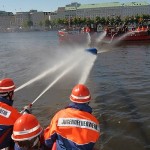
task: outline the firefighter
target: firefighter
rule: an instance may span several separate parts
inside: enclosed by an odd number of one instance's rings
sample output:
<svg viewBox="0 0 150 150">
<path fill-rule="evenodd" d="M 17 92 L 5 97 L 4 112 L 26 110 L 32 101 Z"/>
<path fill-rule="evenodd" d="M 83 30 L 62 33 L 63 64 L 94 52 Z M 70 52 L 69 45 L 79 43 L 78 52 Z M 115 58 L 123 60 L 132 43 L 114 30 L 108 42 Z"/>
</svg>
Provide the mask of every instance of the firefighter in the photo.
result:
<svg viewBox="0 0 150 150">
<path fill-rule="evenodd" d="M 6 148 L 10 150 L 11 149 L 13 149 L 14 145 L 14 143 L 11 137 L 12 132 L 14 123 L 21 115 L 18 110 L 13 107 L 13 99 L 14 95 L 15 85 L 12 79 L 8 78 L 5 78 L 0 80 L 0 149 Z"/>
<path fill-rule="evenodd" d="M 18 118 L 14 124 L 12 138 L 13 139 L 15 143 L 15 147 L 13 148 L 16 150 L 46 150 L 47 148 L 45 146 L 43 136 L 43 129 L 40 124 L 39 122 L 34 115 L 26 113 L 27 114 L 24 114 L 20 117 Z"/>
<path fill-rule="evenodd" d="M 71 94 L 70 96 L 70 100 L 72 101 L 66 108 L 61 110 L 55 114 L 55 115 L 52 119 L 49 126 L 45 129 L 44 134 L 45 144 L 50 148 L 54 147 L 55 145 L 55 149 L 59 150 L 70 149 L 79 150 L 77 149 L 84 150 L 92 150 L 94 147 L 94 145 L 99 138 L 100 134 L 99 122 L 96 118 L 96 117 L 92 115 L 92 109 L 89 105 L 90 99 L 91 101 L 91 96 L 89 90 L 85 85 L 81 84 L 77 84 L 73 89 Z"/>
</svg>

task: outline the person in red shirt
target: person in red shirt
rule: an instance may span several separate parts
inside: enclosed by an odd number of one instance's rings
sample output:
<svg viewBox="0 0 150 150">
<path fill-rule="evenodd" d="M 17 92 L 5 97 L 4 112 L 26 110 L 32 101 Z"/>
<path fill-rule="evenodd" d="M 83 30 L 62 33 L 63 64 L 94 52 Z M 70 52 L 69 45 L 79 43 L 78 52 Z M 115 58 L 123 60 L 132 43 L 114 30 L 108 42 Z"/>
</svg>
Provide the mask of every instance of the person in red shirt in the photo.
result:
<svg viewBox="0 0 150 150">
<path fill-rule="evenodd" d="M 95 144 L 98 140 L 100 136 L 100 131 L 99 122 L 96 118 L 96 117 L 92 115 L 92 109 L 89 105 L 90 99 L 91 101 L 91 96 L 89 90 L 85 85 L 81 84 L 77 84 L 73 89 L 71 94 L 70 96 L 70 100 L 72 101 L 66 108 L 61 110 L 55 114 L 55 115 L 52 119 L 49 126 L 45 129 L 44 134 L 45 143 L 47 147 L 59 150 L 65 150 L 63 149 L 70 150 L 68 149 L 79 150 L 91 150 L 93 149 Z"/>
<path fill-rule="evenodd" d="M 13 107 L 13 99 L 14 95 L 15 85 L 12 79 L 8 78 L 5 78 L 0 80 L 0 149 L 6 148 L 13 149 L 14 145 L 14 143 L 11 137 L 12 132 L 14 123 L 21 115 L 18 110 Z"/>
</svg>

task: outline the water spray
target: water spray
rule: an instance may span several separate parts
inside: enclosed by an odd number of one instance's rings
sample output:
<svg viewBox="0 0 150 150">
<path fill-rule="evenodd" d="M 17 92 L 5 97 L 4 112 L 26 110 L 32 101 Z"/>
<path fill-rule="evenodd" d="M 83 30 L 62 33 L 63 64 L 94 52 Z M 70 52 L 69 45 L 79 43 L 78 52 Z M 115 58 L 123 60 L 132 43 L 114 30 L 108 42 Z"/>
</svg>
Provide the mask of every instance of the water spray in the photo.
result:
<svg viewBox="0 0 150 150">
<path fill-rule="evenodd" d="M 22 85 L 16 89 L 15 88 L 15 92 L 16 92 L 31 84 L 34 83 L 34 82 L 39 80 L 43 78 L 49 74 L 54 72 L 58 69 L 64 66 L 69 63 L 72 59 L 71 57 L 68 59 L 64 59 L 67 60 L 60 63 L 61 64 L 56 65 L 52 68 L 47 70 L 48 71 L 45 71 L 41 74 L 30 80 Z"/>
<path fill-rule="evenodd" d="M 21 111 L 22 114 L 24 112 L 26 108 L 31 108 L 32 105 L 43 95 L 58 81 L 66 74 L 69 72 L 80 63 L 81 63 L 81 62 L 83 59 L 81 56 L 79 60 L 78 58 L 78 61 L 76 61 L 69 67 L 64 71 L 51 83 L 43 90 L 35 100 L 27 106 L 25 106 L 24 110 Z M 56 67 L 52 68 L 53 69 L 48 70 L 40 75 L 24 84 L 15 90 L 17 91 L 34 82 L 42 78 L 51 72 L 53 72 L 57 69 L 67 63 L 62 63 Z M 97 49 L 95 48 L 89 48 L 85 50 L 86 52 L 91 53 L 95 55 L 97 54 Z M 82 76 L 81 80 L 83 81 L 83 80 L 85 81 Z M 83 72 L 87 72 L 87 68 L 86 71 Z M 95 56 L 94 58 L 96 58 Z M 68 60 L 67 61 L 68 63 Z M 88 73 L 89 75 L 89 72 Z"/>
<path fill-rule="evenodd" d="M 89 74 L 92 68 L 97 57 L 95 54 L 91 57 L 92 56 L 88 56 L 88 58 L 85 58 L 87 59 L 83 61 L 87 63 L 86 64 L 82 71 L 82 74 L 80 79 L 78 83 L 86 84 L 84 83 L 86 82 L 88 75 L 89 77 Z"/>
<path fill-rule="evenodd" d="M 87 32 L 87 44 L 90 45 L 91 43 L 91 37 L 89 32 Z"/>
<path fill-rule="evenodd" d="M 31 84 L 35 82 L 36 81 L 40 80 L 41 79 L 50 73 L 54 72 L 56 70 L 63 65 L 61 64 L 59 65 L 54 67 L 48 70 L 34 78 L 30 80 L 16 89 L 15 88 L 15 92 L 16 92 Z"/>
<path fill-rule="evenodd" d="M 38 97 L 34 100 L 32 100 L 34 101 L 27 106 L 29 108 L 31 108 L 32 105 L 44 94 L 58 81 L 66 74 L 69 72 L 80 63 L 82 59 L 80 57 L 79 61 L 75 61 L 75 63 L 68 68 L 59 75 L 52 83 L 45 88 L 46 89 L 42 91 Z M 20 112 L 23 113 L 25 111 L 26 107 L 24 108 L 25 109 Z"/>
<path fill-rule="evenodd" d="M 66 74 L 73 69 L 76 65 L 80 63 L 81 59 L 80 60 L 80 61 L 74 63 L 71 67 L 67 68 L 64 72 L 61 72 L 63 73 L 59 75 L 47 88 L 42 92 L 41 93 L 31 104 L 33 105 L 42 95 L 46 92 L 59 80 Z"/>
<path fill-rule="evenodd" d="M 119 37 L 118 41 L 120 41 L 126 38 L 126 36 L 130 35 L 131 37 L 132 33 L 134 36 L 135 33 L 139 33 L 139 31 L 130 31 L 132 32 L 128 32 L 123 35 L 124 36 Z"/>
<path fill-rule="evenodd" d="M 66 74 L 69 72 L 81 62 L 82 58 L 81 57 L 78 61 L 74 61 L 76 62 L 68 68 L 63 72 L 61 72 L 63 73 L 59 75 L 46 89 L 42 92 L 41 93 L 31 104 L 33 105 L 42 95 L 46 92 L 58 81 Z M 89 48 L 88 51 L 89 52 L 93 54 L 97 54 L 97 49 L 95 48 Z"/>
<path fill-rule="evenodd" d="M 105 30 L 104 33 L 103 31 L 97 39 L 96 38 L 96 43 L 98 43 L 102 41 L 105 37 L 107 32 Z"/>
</svg>

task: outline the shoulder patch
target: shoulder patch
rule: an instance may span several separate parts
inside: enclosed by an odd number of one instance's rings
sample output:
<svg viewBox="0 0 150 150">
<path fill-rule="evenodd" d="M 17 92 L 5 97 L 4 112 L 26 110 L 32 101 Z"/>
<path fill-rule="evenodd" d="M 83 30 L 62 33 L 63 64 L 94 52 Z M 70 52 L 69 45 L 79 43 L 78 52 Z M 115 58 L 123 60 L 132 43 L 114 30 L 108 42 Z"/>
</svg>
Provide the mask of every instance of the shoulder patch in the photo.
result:
<svg viewBox="0 0 150 150">
<path fill-rule="evenodd" d="M 4 117 L 9 118 L 9 117 L 11 113 L 12 112 L 8 110 L 1 107 L 0 108 L 0 115 Z"/>
<path fill-rule="evenodd" d="M 100 130 L 99 125 L 94 122 L 90 120 L 75 118 L 59 118 L 58 121 L 58 126 L 65 126 L 74 127 L 85 128 L 97 131 L 99 132 Z"/>
</svg>

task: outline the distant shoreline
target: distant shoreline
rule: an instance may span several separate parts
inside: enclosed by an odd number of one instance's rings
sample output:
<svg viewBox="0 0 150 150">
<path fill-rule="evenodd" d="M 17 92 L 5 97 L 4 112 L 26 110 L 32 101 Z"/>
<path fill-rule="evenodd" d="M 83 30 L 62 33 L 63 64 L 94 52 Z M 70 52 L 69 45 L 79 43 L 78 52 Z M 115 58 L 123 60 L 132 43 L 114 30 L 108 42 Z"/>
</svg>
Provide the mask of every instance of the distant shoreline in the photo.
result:
<svg viewBox="0 0 150 150">
<path fill-rule="evenodd" d="M 56 31 L 59 29 L 0 29 L 0 33 L 10 33 L 17 32 L 15 33 L 20 32 L 41 32 L 39 31 L 43 32 L 52 31 Z"/>
</svg>

